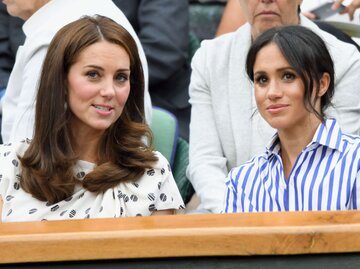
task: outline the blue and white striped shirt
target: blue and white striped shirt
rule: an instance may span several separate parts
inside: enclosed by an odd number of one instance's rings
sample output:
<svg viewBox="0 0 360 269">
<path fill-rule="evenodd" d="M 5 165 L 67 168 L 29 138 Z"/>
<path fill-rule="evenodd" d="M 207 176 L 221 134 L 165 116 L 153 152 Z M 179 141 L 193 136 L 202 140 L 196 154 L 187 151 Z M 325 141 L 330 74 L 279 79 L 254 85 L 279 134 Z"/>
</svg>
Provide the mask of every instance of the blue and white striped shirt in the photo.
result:
<svg viewBox="0 0 360 269">
<path fill-rule="evenodd" d="M 300 211 L 335 210 L 360 209 L 360 137 L 343 134 L 335 119 L 329 119 L 320 124 L 311 142 L 299 155 L 287 181 L 285 178 L 282 161 L 280 155 L 280 143 L 276 134 L 269 144 L 266 153 L 256 157 L 242 165 L 231 170 L 226 180 L 227 186 L 224 209 L 225 213 L 242 212 Z"/>
</svg>

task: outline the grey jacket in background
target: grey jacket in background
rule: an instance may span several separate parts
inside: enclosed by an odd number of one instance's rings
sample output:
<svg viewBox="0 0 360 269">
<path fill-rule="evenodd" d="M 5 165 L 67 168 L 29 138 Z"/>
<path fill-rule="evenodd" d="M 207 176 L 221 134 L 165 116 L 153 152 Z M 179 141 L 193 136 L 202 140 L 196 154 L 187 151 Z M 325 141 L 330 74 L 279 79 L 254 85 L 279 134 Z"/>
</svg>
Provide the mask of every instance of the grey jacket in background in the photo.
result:
<svg viewBox="0 0 360 269">
<path fill-rule="evenodd" d="M 113 0 L 114 3 L 123 11 L 135 30 L 142 44 L 147 58 L 149 69 L 149 90 L 153 105 L 161 107 L 169 110 L 176 115 L 179 121 L 179 135 L 184 138 L 188 139 L 190 115 L 190 108 L 188 90 L 190 79 L 190 68 L 188 62 L 189 34 L 189 7 L 188 0 Z"/>
<path fill-rule="evenodd" d="M 6 88 L 11 71 L 14 64 L 15 60 L 16 53 L 18 46 L 23 44 L 25 36 L 22 30 L 22 26 L 24 22 L 19 18 L 13 17 L 8 14 L 4 3 L 0 2 L 0 88 Z"/>
</svg>

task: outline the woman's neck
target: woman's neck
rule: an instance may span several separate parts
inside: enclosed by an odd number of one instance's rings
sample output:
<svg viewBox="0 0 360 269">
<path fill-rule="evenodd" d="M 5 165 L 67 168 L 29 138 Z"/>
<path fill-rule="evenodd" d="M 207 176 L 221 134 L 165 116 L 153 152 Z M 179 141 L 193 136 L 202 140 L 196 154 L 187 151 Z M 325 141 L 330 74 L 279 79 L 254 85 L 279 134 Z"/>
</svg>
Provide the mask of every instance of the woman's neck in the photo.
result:
<svg viewBox="0 0 360 269">
<path fill-rule="evenodd" d="M 101 138 L 101 136 L 97 134 L 98 135 L 92 134 L 78 134 L 76 135 L 75 135 L 73 140 L 74 142 L 73 146 L 76 154 L 79 158 L 79 159 L 93 163 L 97 163 L 98 159 L 98 151 Z"/>
<path fill-rule="evenodd" d="M 321 122 L 320 120 L 310 120 L 309 123 L 305 127 L 297 128 L 290 130 L 278 130 L 278 132 L 281 148 L 281 156 L 283 164 L 285 177 L 287 180 L 289 176 L 298 157 L 302 151 L 312 140 L 318 127 Z"/>
</svg>

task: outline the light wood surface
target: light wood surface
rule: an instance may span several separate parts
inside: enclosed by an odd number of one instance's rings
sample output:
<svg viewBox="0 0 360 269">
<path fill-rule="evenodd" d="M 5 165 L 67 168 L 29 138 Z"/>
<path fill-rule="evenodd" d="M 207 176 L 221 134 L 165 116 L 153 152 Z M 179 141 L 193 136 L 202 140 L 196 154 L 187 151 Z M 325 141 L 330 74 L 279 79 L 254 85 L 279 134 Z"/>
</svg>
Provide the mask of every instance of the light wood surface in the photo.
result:
<svg viewBox="0 0 360 269">
<path fill-rule="evenodd" d="M 297 212 L 275 213 L 247 213 L 219 215 L 189 215 L 138 217 L 119 219 L 106 219 L 82 220 L 5 223 L 0 224 L 0 263 L 9 263 L 51 261 L 62 261 L 139 258 L 203 256 L 227 256 L 288 254 L 360 252 L 360 211 L 344 211 L 342 212 Z"/>
</svg>

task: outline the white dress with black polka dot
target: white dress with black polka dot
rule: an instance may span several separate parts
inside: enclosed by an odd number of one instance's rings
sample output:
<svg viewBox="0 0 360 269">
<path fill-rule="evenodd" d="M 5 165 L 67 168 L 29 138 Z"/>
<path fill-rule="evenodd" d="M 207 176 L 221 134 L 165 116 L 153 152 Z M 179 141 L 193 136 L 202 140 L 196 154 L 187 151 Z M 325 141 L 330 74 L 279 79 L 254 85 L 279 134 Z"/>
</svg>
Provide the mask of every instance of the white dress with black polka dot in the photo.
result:
<svg viewBox="0 0 360 269">
<path fill-rule="evenodd" d="M 144 175 L 138 180 L 132 183 L 123 183 L 100 194 L 96 194 L 81 187 L 80 185 L 76 187 L 73 195 L 55 204 L 50 204 L 46 202 L 40 201 L 28 193 L 22 190 L 19 183 L 21 179 L 21 169 L 17 155 L 22 156 L 28 146 L 28 141 L 17 144 L 0 145 L 0 194 L 3 200 L 2 217 L 2 221 L 7 222 L 44 220 L 53 220 L 120 217 L 135 216 L 146 216 L 157 210 L 176 209 L 185 208 L 180 194 L 171 172 L 170 167 L 166 159 L 158 151 L 156 154 L 159 160 L 152 169 L 148 169 Z M 94 168 L 94 164 L 84 161 L 79 161 L 76 167 L 76 172 L 77 177 L 82 178 Z"/>
</svg>

